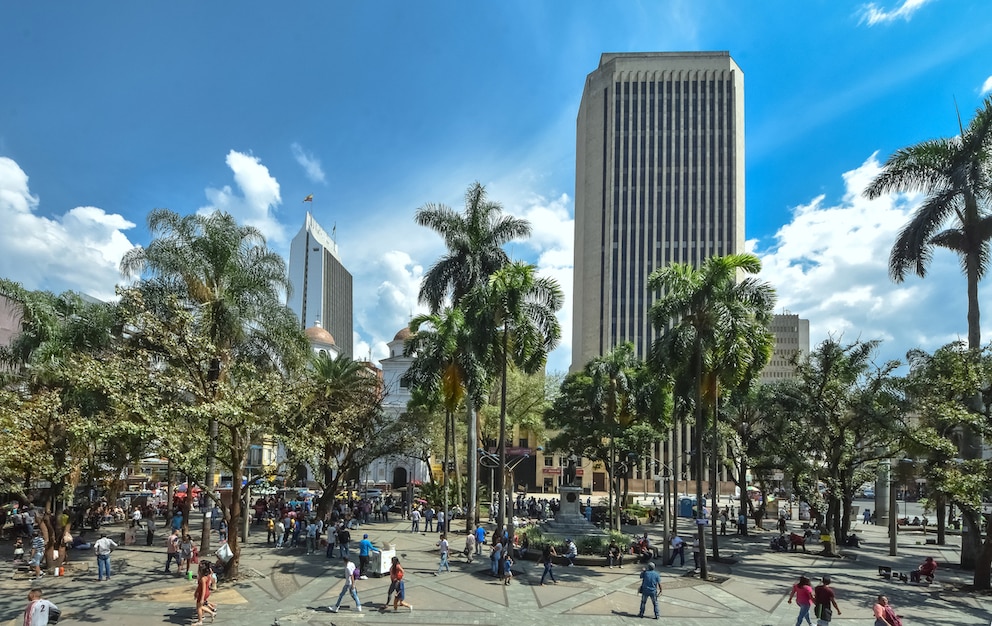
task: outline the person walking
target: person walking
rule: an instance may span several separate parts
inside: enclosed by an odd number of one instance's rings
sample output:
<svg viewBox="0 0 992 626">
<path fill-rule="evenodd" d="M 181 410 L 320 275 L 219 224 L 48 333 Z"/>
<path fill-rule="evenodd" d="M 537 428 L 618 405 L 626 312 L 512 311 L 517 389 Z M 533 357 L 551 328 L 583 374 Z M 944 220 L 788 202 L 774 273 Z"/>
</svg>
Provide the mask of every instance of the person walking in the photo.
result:
<svg viewBox="0 0 992 626">
<path fill-rule="evenodd" d="M 485 544 L 486 536 L 486 531 L 480 522 L 476 527 L 475 532 L 476 543 L 475 546 L 475 554 L 481 557 L 483 548 L 481 547 Z"/>
<path fill-rule="evenodd" d="M 398 612 L 399 606 L 404 606 L 413 611 L 413 607 L 405 601 L 405 587 L 404 578 L 405 572 L 401 565 L 398 557 L 393 556 L 389 573 L 391 582 L 387 595 L 387 601 L 380 611 L 385 612 L 392 600 L 394 612 Z"/>
<path fill-rule="evenodd" d="M 839 615 L 842 613 L 837 605 L 835 594 L 831 586 L 831 580 L 830 576 L 823 576 L 821 579 L 821 584 L 814 589 L 814 613 L 817 618 L 817 626 L 829 626 L 834 610 Z"/>
<path fill-rule="evenodd" d="M 463 554 L 469 564 L 473 563 L 473 557 L 476 551 L 476 538 L 474 532 L 466 533 L 466 539 L 465 548 Z"/>
<path fill-rule="evenodd" d="M 98 581 L 106 580 L 110 580 L 111 574 L 111 570 L 110 557 L 112 550 L 119 546 L 114 541 L 107 536 L 106 532 L 101 532 L 101 538 L 94 543 L 94 551 L 97 559 L 98 571 Z"/>
<path fill-rule="evenodd" d="M 334 606 L 328 607 L 332 613 L 337 613 L 340 608 L 341 602 L 345 595 L 350 593 L 355 602 L 356 612 L 362 612 L 361 602 L 360 601 L 356 584 L 360 573 L 356 568 L 354 563 L 350 561 L 349 557 L 342 557 L 344 564 L 344 585 Z"/>
<path fill-rule="evenodd" d="M 558 556 L 553 546 L 549 542 L 543 546 L 541 561 L 544 563 L 544 570 L 541 577 L 540 586 L 544 585 L 545 578 L 549 576 L 554 584 L 558 584 L 553 573 L 553 557 Z"/>
<path fill-rule="evenodd" d="M 889 603 L 888 598 L 884 595 L 879 595 L 876 603 L 873 608 L 875 620 L 874 626 L 902 626 L 901 620 Z"/>
<path fill-rule="evenodd" d="M 419 533 L 420 528 L 421 514 L 418 508 L 414 508 L 411 514 L 411 533 Z"/>
<path fill-rule="evenodd" d="M 285 523 L 282 519 L 278 519 L 275 523 L 275 540 L 277 548 L 282 548 L 284 544 L 284 538 L 286 534 L 286 528 Z"/>
<path fill-rule="evenodd" d="M 647 600 L 650 598 L 653 604 L 654 616 L 657 621 L 660 617 L 658 598 L 662 591 L 662 587 L 660 574 L 655 569 L 655 564 L 650 561 L 640 574 L 641 582 L 639 590 L 641 597 L 640 608 L 638 617 L 643 618 Z"/>
<path fill-rule="evenodd" d="M 373 552 L 379 552 L 374 547 L 372 543 L 368 538 L 368 534 L 366 532 L 359 544 L 359 577 L 363 580 L 367 579 L 367 573 L 370 561 L 370 554 Z"/>
<path fill-rule="evenodd" d="M 182 565 L 180 555 L 180 546 L 181 540 L 179 530 L 173 530 L 169 537 L 167 539 L 167 559 L 165 569 L 165 573 L 170 573 L 172 561 L 175 561 L 178 572 Z"/>
<path fill-rule="evenodd" d="M 29 565 L 33 568 L 35 573 L 34 580 L 39 579 L 45 575 L 41 568 L 41 564 L 44 558 L 45 546 L 45 542 L 39 530 L 33 530 L 31 544 L 31 553 Z"/>
<path fill-rule="evenodd" d="M 203 614 L 205 610 L 208 613 L 212 623 L 216 615 L 216 606 L 209 602 L 209 598 L 213 581 L 213 575 L 208 562 L 199 563 L 197 585 L 194 594 L 196 606 L 197 621 L 190 626 L 203 626 Z"/>
<path fill-rule="evenodd" d="M 443 510 L 437 512 L 437 532 L 440 534 L 446 534 L 446 524 L 445 526 L 446 518 L 446 514 Z"/>
<path fill-rule="evenodd" d="M 794 598 L 800 609 L 795 626 L 800 626 L 804 618 L 808 626 L 812 626 L 812 622 L 809 615 L 811 606 L 813 602 L 814 594 L 810 580 L 805 576 L 801 576 L 798 582 L 793 585 L 788 601 L 791 605 Z"/>
<path fill-rule="evenodd" d="M 441 534 L 439 542 L 436 544 L 439 548 L 440 554 L 440 560 L 438 568 L 434 575 L 437 576 L 442 572 L 442 569 L 450 573 L 449 558 L 449 545 L 445 534 Z"/>
<path fill-rule="evenodd" d="M 194 549 L 192 540 L 190 535 L 186 534 L 182 539 L 180 543 L 180 551 L 181 567 L 185 566 L 185 572 L 182 574 L 188 577 L 193 558 Z"/>
<path fill-rule="evenodd" d="M 28 603 L 24 611 L 24 617 L 23 622 L 24 626 L 47 626 L 50 622 L 50 618 L 54 618 L 57 621 L 61 613 L 57 606 L 48 600 L 43 598 L 43 594 L 41 588 L 31 588 L 28 593 Z"/>
</svg>

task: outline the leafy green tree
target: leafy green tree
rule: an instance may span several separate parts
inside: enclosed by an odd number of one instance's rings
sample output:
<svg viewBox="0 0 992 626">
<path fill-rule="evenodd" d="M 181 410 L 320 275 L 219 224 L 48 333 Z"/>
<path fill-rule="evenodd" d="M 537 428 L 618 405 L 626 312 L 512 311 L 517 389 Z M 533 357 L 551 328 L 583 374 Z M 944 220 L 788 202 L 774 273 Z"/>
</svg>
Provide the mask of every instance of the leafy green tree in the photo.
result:
<svg viewBox="0 0 992 626">
<path fill-rule="evenodd" d="M 279 424 L 278 431 L 292 458 L 307 465 L 312 471 L 323 493 L 317 501 L 317 514 L 320 518 L 329 511 L 345 480 L 377 457 L 397 451 L 382 408 L 383 390 L 376 376 L 365 364 L 343 356 L 333 358 L 325 354 L 312 356 L 310 365 L 296 382 L 294 392 L 299 405 Z"/>
<path fill-rule="evenodd" d="M 767 360 L 770 350 L 767 327 L 774 301 L 774 292 L 768 284 L 751 276 L 737 281 L 738 274 L 758 274 L 761 260 L 751 254 L 732 254 L 726 256 L 709 258 L 698 269 L 686 264 L 673 264 L 657 270 L 649 276 L 649 288 L 660 291 L 662 295 L 652 306 L 649 313 L 653 326 L 661 335 L 652 348 L 651 362 L 662 375 L 683 381 L 677 387 L 684 392 L 691 388 L 694 397 L 682 399 L 683 406 L 694 406 L 697 502 L 703 502 L 704 456 L 703 452 L 704 405 L 707 400 L 712 408 L 713 432 L 716 432 L 718 385 L 720 380 L 732 388 L 751 380 Z M 697 523 L 700 558 L 700 577 L 708 578 L 704 525 Z M 702 516 L 702 506 L 698 506 L 698 515 Z"/>
<path fill-rule="evenodd" d="M 796 485 L 799 491 L 816 491 L 817 482 L 822 481 L 826 487 L 824 525 L 836 538 L 846 537 L 850 529 L 851 505 L 856 490 L 864 476 L 858 472 L 874 466 L 879 460 L 889 458 L 898 451 L 905 429 L 903 418 L 906 409 L 901 381 L 892 375 L 900 363 L 891 361 L 878 366 L 872 361 L 879 341 L 857 341 L 847 346 L 829 338 L 819 345 L 797 368 L 797 381 L 775 385 L 768 414 L 772 427 L 766 434 L 766 443 L 791 476 L 809 479 L 805 485 Z M 803 450 L 804 454 L 796 455 L 795 450 Z"/>
<path fill-rule="evenodd" d="M 61 548 L 68 521 L 61 511 L 63 503 L 72 500 L 74 488 L 79 478 L 79 460 L 107 441 L 105 429 L 96 426 L 103 399 L 74 385 L 70 375 L 81 355 L 106 353 L 115 341 L 115 329 L 119 328 L 114 306 L 87 301 L 71 291 L 57 295 L 44 291 L 31 291 L 12 281 L 0 278 L 0 294 L 17 303 L 20 314 L 20 330 L 8 346 L 0 347 L 0 378 L 4 384 L 0 420 L 15 427 L 17 431 L 11 438 L 11 443 L 26 437 L 30 440 L 21 453 L 13 456 L 4 471 L 23 499 L 27 499 L 28 486 L 35 481 L 48 483 L 41 491 L 39 504 L 47 510 L 41 524 L 49 566 L 64 562 L 67 552 Z M 61 557 L 54 559 L 55 549 Z"/>
<path fill-rule="evenodd" d="M 299 367 L 306 353 L 306 343 L 294 314 L 283 303 L 283 296 L 290 288 L 285 263 L 281 256 L 267 248 L 264 237 L 255 227 L 238 225 L 231 215 L 221 212 L 182 216 L 166 209 L 154 209 L 148 215 L 148 227 L 153 239 L 146 248 L 135 248 L 126 253 L 121 262 L 121 271 L 126 277 L 141 276 L 137 288 L 143 292 L 142 305 L 161 314 L 168 314 L 173 302 L 192 313 L 192 333 L 207 340 L 212 353 L 208 355 L 202 388 L 206 393 L 197 397 L 205 404 L 222 401 L 220 392 L 236 361 L 264 369 L 274 368 L 286 371 Z M 208 451 L 205 484 L 211 494 L 215 472 L 219 423 L 211 418 L 208 428 Z M 199 548 L 205 553 L 209 550 L 209 524 L 205 524 Z M 230 528 L 237 528 L 238 519 L 229 520 Z M 242 475 L 239 470 L 231 474 L 236 478 Z"/>
<path fill-rule="evenodd" d="M 546 425 L 558 433 L 549 442 L 551 450 L 574 454 L 602 464 L 608 475 L 614 494 L 628 493 L 627 480 L 631 461 L 648 454 L 650 448 L 671 425 L 671 404 L 669 390 L 634 354 L 633 344 L 625 343 L 604 356 L 593 359 L 581 371 L 567 374 L 545 417 Z M 611 524 L 619 529 L 618 513 L 620 508 L 611 504 Z"/>
<path fill-rule="evenodd" d="M 476 181 L 466 192 L 464 213 L 458 213 L 444 205 L 429 203 L 418 209 L 415 215 L 416 224 L 430 228 L 443 238 L 447 251 L 424 275 L 419 296 L 420 301 L 428 305 L 431 313 L 438 313 L 449 296 L 451 306 L 457 307 L 469 292 L 486 284 L 493 273 L 510 261 L 503 246 L 513 240 L 529 236 L 531 228 L 527 221 L 502 214 L 501 204 L 488 200 L 483 186 Z M 474 513 L 465 516 L 468 530 L 478 518 L 477 495 L 477 456 L 474 451 L 479 444 L 475 411 L 479 405 L 469 401 L 466 405 L 469 445 L 469 510 Z M 483 398 L 487 380 L 472 378 L 466 380 L 470 399 Z M 481 351 L 477 358 L 481 360 L 481 352 L 484 341 L 473 341 L 465 349 Z M 474 335 L 483 335 L 490 329 L 474 328 Z"/>
<path fill-rule="evenodd" d="M 922 465 L 928 491 L 941 504 L 946 501 L 959 508 L 969 531 L 963 538 L 962 553 L 962 562 L 969 553 L 974 555 L 974 587 L 979 590 L 992 589 L 992 525 L 986 525 L 984 533 L 974 531 L 982 527 L 984 512 L 983 503 L 992 487 L 992 462 L 988 459 L 962 459 L 959 454 L 961 436 L 964 428 L 985 437 L 992 436 L 992 347 L 976 351 L 959 343 L 945 345 L 930 355 L 917 349 L 908 355 L 910 366 L 907 388 L 916 423 L 906 434 L 906 452 L 925 460 Z M 938 506 L 938 541 L 942 540 L 941 534 L 945 513 L 943 506 Z M 982 400 L 979 404 L 971 401 L 976 396 Z"/>
<path fill-rule="evenodd" d="M 500 519 L 497 524 L 497 531 L 501 536 L 504 525 L 503 519 L 512 520 L 506 489 L 507 406 L 508 374 L 511 362 L 524 372 L 532 374 L 543 369 L 548 355 L 559 343 L 561 331 L 556 314 L 563 304 L 564 296 L 555 279 L 536 276 L 536 267 L 527 263 L 515 262 L 506 265 L 492 274 L 487 287 L 471 292 L 463 302 L 472 313 L 471 319 L 485 318 L 483 325 L 497 329 L 489 348 L 500 368 L 500 395 L 499 462 L 502 469 L 497 476 L 497 492 L 501 496 Z"/>
<path fill-rule="evenodd" d="M 981 343 L 978 285 L 989 265 L 989 241 L 992 236 L 992 215 L 989 210 L 992 197 L 992 96 L 988 96 L 966 128 L 958 117 L 960 135 L 954 138 L 929 140 L 896 151 L 886 162 L 881 172 L 863 192 L 870 199 L 891 191 L 924 193 L 925 197 L 897 238 L 889 256 L 889 272 L 894 281 L 901 282 L 910 270 L 924 278 L 935 248 L 943 248 L 958 254 L 967 280 L 968 314 L 968 347 L 979 350 Z"/>
</svg>

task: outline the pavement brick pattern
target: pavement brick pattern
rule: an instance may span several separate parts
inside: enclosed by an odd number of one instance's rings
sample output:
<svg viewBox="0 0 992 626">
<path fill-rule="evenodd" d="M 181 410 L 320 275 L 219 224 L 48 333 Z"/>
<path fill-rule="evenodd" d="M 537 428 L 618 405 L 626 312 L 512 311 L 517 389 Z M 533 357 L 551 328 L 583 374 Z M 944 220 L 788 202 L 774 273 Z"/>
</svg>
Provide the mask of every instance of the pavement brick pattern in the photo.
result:
<svg viewBox="0 0 992 626">
<path fill-rule="evenodd" d="M 407 600 L 415 609 L 383 612 L 389 580 L 381 577 L 358 581 L 364 612 L 358 613 L 347 595 L 338 614 L 329 611 L 341 588 L 341 560 L 326 558 L 323 553 L 306 557 L 304 549 L 279 549 L 265 545 L 265 530 L 255 531 L 242 555 L 242 568 L 255 576 L 233 584 L 224 584 L 210 597 L 220 608 L 216 623 L 249 626 L 304 624 L 460 624 L 483 625 L 565 624 L 572 626 L 638 623 L 640 565 L 628 564 L 621 569 L 555 566 L 558 585 L 539 586 L 542 567 L 531 561 L 517 561 L 512 584 L 506 587 L 490 576 L 488 557 L 470 564 L 453 555 L 452 572 L 434 576 L 437 567 L 436 534 L 409 534 L 407 522 L 372 523 L 363 527 L 376 544 L 395 543 L 406 571 Z M 843 614 L 834 617 L 833 624 L 872 624 L 871 609 L 876 594 L 886 593 L 908 626 L 988 624 L 992 621 L 992 597 L 958 592 L 955 583 L 968 582 L 971 575 L 948 566 L 959 561 L 959 546 L 927 546 L 919 532 L 900 533 L 898 557 L 888 557 L 888 540 L 884 527 L 854 525 L 866 543 L 843 559 L 821 557 L 813 553 L 774 553 L 767 548 L 770 532 L 744 538 L 732 534 L 721 538 L 721 555 L 735 562 L 711 565 L 724 581 L 718 584 L 699 582 L 689 566 L 669 568 L 659 564 L 664 590 L 661 600 L 662 623 L 684 626 L 708 625 L 793 626 L 799 609 L 786 603 L 791 585 L 803 573 L 815 581 L 829 573 Z M 135 625 L 191 623 L 194 617 L 193 582 L 164 572 L 164 535 L 153 547 L 129 546 L 114 551 L 112 580 L 97 583 L 93 554 L 74 553 L 75 567 L 68 577 L 44 577 L 38 584 L 12 570 L 0 580 L 0 626 L 19 626 L 28 589 L 35 583 L 43 588 L 47 597 L 64 609 L 61 624 Z M 941 563 L 936 584 L 929 586 L 887 581 L 877 576 L 878 565 L 889 565 L 896 571 L 912 570 L 929 554 Z M 630 527 L 631 535 L 646 531 L 660 543 L 660 527 Z M 461 534 L 455 534 L 452 546 L 460 546 Z"/>
</svg>

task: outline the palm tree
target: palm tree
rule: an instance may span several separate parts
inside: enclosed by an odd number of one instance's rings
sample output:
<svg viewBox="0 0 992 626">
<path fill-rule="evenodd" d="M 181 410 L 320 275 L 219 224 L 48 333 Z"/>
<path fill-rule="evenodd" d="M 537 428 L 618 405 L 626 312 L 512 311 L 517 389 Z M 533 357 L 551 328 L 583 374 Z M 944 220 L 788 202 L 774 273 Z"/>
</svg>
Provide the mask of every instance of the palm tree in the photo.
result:
<svg viewBox="0 0 992 626">
<path fill-rule="evenodd" d="M 981 345 L 978 285 L 989 264 L 989 241 L 992 236 L 992 217 L 989 204 L 992 197 L 992 96 L 988 96 L 966 128 L 958 116 L 960 136 L 949 139 L 928 140 L 899 150 L 889 157 L 880 173 L 863 192 L 866 197 L 873 199 L 891 191 L 905 192 L 918 191 L 926 196 L 898 236 L 889 256 L 889 272 L 894 281 L 901 282 L 910 270 L 924 278 L 935 247 L 948 249 L 960 256 L 967 283 L 968 307 L 968 347 L 977 350 Z"/>
<path fill-rule="evenodd" d="M 486 288 L 472 291 L 462 303 L 474 318 L 480 320 L 478 327 L 493 328 L 491 348 L 501 371 L 499 448 L 500 462 L 497 490 L 500 495 L 500 516 L 497 526 L 497 534 L 502 537 L 504 513 L 506 519 L 512 520 L 507 498 L 505 480 L 507 461 L 506 457 L 507 379 L 510 363 L 526 373 L 535 373 L 543 368 L 548 355 L 560 342 L 561 330 L 556 315 L 564 300 L 562 290 L 554 279 L 536 276 L 536 266 L 514 261 L 493 273 Z"/>
<path fill-rule="evenodd" d="M 470 291 L 486 284 L 491 274 L 510 261 L 503 247 L 512 240 L 528 236 L 531 230 L 528 221 L 504 215 L 500 204 L 487 199 L 484 187 L 476 181 L 466 192 L 464 213 L 457 213 L 447 206 L 429 203 L 418 209 L 415 215 L 416 222 L 437 232 L 443 238 L 447 251 L 426 273 L 421 284 L 419 300 L 428 305 L 432 313 L 439 312 L 446 298 L 450 297 L 452 306 L 457 306 Z M 478 444 L 477 426 L 475 412 L 476 405 L 470 402 L 467 406 L 468 436 L 471 452 L 468 456 L 469 503 L 468 507 L 472 514 L 466 516 L 467 531 L 472 529 L 477 516 L 477 457 L 474 451 Z M 473 397 L 481 397 L 479 392 L 484 385 L 482 380 L 469 379 L 467 383 Z"/>
<path fill-rule="evenodd" d="M 263 235 L 255 227 L 238 225 L 231 215 L 221 212 L 183 216 L 166 209 L 154 209 L 148 215 L 148 228 L 153 238 L 147 248 L 137 247 L 126 253 L 120 264 L 124 277 L 143 276 L 139 288 L 153 304 L 174 298 L 196 315 L 202 332 L 215 347 L 207 369 L 207 381 L 217 390 L 223 377 L 230 376 L 232 359 L 245 358 L 262 366 L 284 368 L 299 365 L 305 353 L 305 340 L 299 332 L 295 316 L 283 303 L 283 295 L 291 288 L 284 259 L 267 248 Z M 205 483 L 211 493 L 214 481 L 219 422 L 211 417 L 209 428 L 210 442 Z M 201 553 L 209 550 L 209 524 L 205 524 L 201 538 Z M 234 480 L 234 491 L 240 490 L 240 481 Z M 238 477 L 242 468 L 229 468 Z M 230 520 L 231 527 L 235 529 L 237 520 Z"/>
<path fill-rule="evenodd" d="M 472 351 L 463 349 L 466 339 L 465 315 L 460 308 L 446 308 L 438 313 L 415 316 L 410 323 L 411 337 L 407 339 L 404 349 L 406 356 L 414 356 L 414 360 L 404 377 L 407 384 L 411 387 L 440 398 L 445 411 L 444 474 L 444 504 L 446 515 L 448 510 L 448 449 L 454 449 L 454 415 L 469 391 L 468 382 L 471 378 L 484 375 Z M 460 506 L 461 489 L 457 492 Z"/>
<path fill-rule="evenodd" d="M 690 381 L 694 392 L 696 469 L 697 517 L 702 517 L 702 478 L 704 474 L 703 435 L 704 423 L 703 408 L 705 392 L 715 407 L 718 378 L 740 380 L 755 369 L 762 354 L 762 339 L 754 337 L 767 322 L 774 300 L 774 292 L 767 283 L 751 278 L 737 281 L 738 273 L 755 274 L 760 271 L 760 260 L 751 254 L 733 254 L 721 257 L 709 257 L 698 270 L 686 264 L 674 264 L 655 271 L 649 278 L 649 288 L 661 291 L 663 295 L 653 304 L 649 313 L 653 325 L 661 334 L 652 349 L 652 360 L 657 368 Z M 702 579 L 708 578 L 704 526 L 697 522 L 700 557 L 700 574 Z"/>
</svg>

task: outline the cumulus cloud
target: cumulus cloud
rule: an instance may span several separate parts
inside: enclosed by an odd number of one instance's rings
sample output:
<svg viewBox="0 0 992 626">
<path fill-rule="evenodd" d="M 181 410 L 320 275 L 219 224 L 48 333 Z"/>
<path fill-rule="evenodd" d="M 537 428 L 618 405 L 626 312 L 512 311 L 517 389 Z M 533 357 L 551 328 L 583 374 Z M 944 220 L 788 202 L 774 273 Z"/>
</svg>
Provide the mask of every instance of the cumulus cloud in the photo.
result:
<svg viewBox="0 0 992 626">
<path fill-rule="evenodd" d="M 231 150 L 226 157 L 226 163 L 231 170 L 240 194 L 236 193 L 229 184 L 219 189 L 208 187 L 204 192 L 210 204 L 199 209 L 199 213 L 204 214 L 219 210 L 229 213 L 236 218 L 239 223 L 250 225 L 259 229 L 270 243 L 283 244 L 287 239 L 285 229 L 276 218 L 275 211 L 281 204 L 280 185 L 258 158 L 252 155 Z"/>
<path fill-rule="evenodd" d="M 0 221 L 4 226 L 0 231 L 0 275 L 19 282 L 29 289 L 46 289 L 54 291 L 72 290 L 106 300 L 114 298 L 114 289 L 120 278 L 119 263 L 124 253 L 134 247 L 124 232 L 136 226 L 118 214 L 111 214 L 97 207 L 85 206 L 73 208 L 64 214 L 47 217 L 37 214 L 41 199 L 30 192 L 27 175 L 15 161 L 6 157 L 0 157 Z"/>
<path fill-rule="evenodd" d="M 904 0 L 899 6 L 890 10 L 878 7 L 875 3 L 870 3 L 863 5 L 861 11 L 862 15 L 861 22 L 871 26 L 882 23 L 889 23 L 899 19 L 909 21 L 915 13 L 931 0 Z"/>
<path fill-rule="evenodd" d="M 319 159 L 312 154 L 304 150 L 300 143 L 295 142 L 291 144 L 291 150 L 294 157 L 297 162 L 304 170 L 309 180 L 317 183 L 326 184 L 326 178 Z"/>
<path fill-rule="evenodd" d="M 574 228 L 574 221 L 571 198 L 565 193 L 549 200 L 542 195 L 533 195 L 523 200 L 520 206 L 515 206 L 510 210 L 514 215 L 528 220 L 532 227 L 532 235 L 521 244 L 530 250 L 529 261 L 537 266 L 539 275 L 554 278 L 559 284 L 565 296 L 564 305 L 557 315 L 562 331 L 560 346 L 549 356 L 547 371 L 567 371 L 571 361 Z"/>
<path fill-rule="evenodd" d="M 955 255 L 945 251 L 936 251 L 925 280 L 910 275 L 903 283 L 894 283 L 888 276 L 888 255 L 896 236 L 922 198 L 915 194 L 891 194 L 867 201 L 860 193 L 882 168 L 874 154 L 859 167 L 843 175 L 846 190 L 840 201 L 831 205 L 823 195 L 793 209 L 791 221 L 780 228 L 767 248 L 754 240 L 748 244 L 763 261 L 761 276 L 777 289 L 779 310 L 787 310 L 810 320 L 811 348 L 831 335 L 844 341 L 882 339 L 878 360 L 903 359 L 907 351 L 914 348 L 932 350 L 948 342 L 967 337 L 965 282 Z"/>
<path fill-rule="evenodd" d="M 354 302 L 356 333 L 354 353 L 356 358 L 368 358 L 370 349 L 374 362 L 388 356 L 387 342 L 392 340 L 397 331 L 405 327 L 412 316 L 427 311 L 416 301 L 424 268 L 406 252 L 393 249 L 380 254 L 376 260 L 354 267 L 355 284 Z"/>
<path fill-rule="evenodd" d="M 980 95 L 984 96 L 992 92 L 992 76 L 989 76 L 984 82 L 980 90 Z"/>
</svg>

